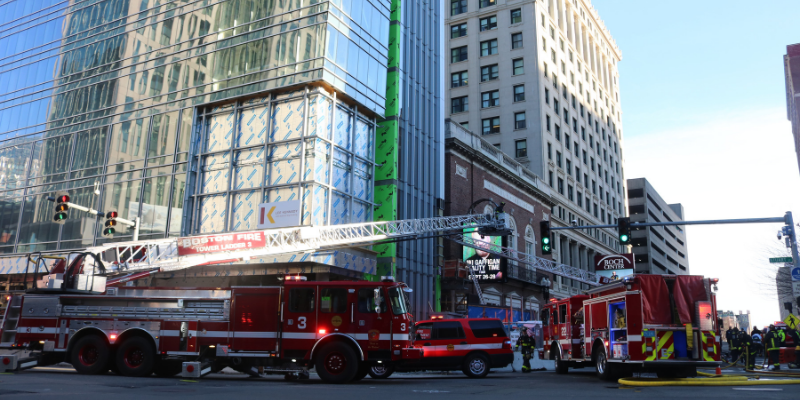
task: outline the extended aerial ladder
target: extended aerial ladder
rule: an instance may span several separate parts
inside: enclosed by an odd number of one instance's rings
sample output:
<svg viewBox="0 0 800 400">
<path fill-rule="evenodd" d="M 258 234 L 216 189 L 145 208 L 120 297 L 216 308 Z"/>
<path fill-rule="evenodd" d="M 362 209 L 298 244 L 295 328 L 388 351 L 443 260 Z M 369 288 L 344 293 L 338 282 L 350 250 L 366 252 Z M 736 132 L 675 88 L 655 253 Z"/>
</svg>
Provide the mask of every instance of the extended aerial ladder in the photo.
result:
<svg viewBox="0 0 800 400">
<path fill-rule="evenodd" d="M 357 246 L 364 246 L 387 241 L 423 237 L 427 235 L 439 235 L 468 247 L 479 247 L 495 255 L 513 260 L 521 265 L 549 272 L 595 286 L 599 284 L 593 273 L 517 251 L 510 248 L 487 244 L 463 234 L 466 228 L 476 228 L 487 236 L 502 236 L 510 233 L 507 214 L 499 211 L 492 214 L 475 214 L 395 221 L 385 221 L 315 227 L 305 227 L 229 233 L 176 238 L 107 243 L 101 246 L 87 248 L 83 254 L 93 254 L 90 272 L 84 263 L 83 281 L 73 282 L 71 286 L 80 284 L 82 290 L 90 290 L 95 286 L 93 276 L 101 276 L 108 281 L 98 287 L 117 285 L 161 272 L 169 272 L 199 266 L 234 262 L 281 254 L 311 252 Z M 257 247 L 236 248 L 199 254 L 182 251 L 186 246 L 206 240 L 217 240 L 229 236 L 233 238 L 246 237 L 256 239 Z M 470 274 L 482 304 L 483 300 L 482 292 L 475 276 L 470 268 Z M 40 259 L 33 259 L 35 280 L 40 274 Z M 59 284 L 49 286 L 55 289 Z M 44 275 L 49 274 L 45 267 Z"/>
</svg>

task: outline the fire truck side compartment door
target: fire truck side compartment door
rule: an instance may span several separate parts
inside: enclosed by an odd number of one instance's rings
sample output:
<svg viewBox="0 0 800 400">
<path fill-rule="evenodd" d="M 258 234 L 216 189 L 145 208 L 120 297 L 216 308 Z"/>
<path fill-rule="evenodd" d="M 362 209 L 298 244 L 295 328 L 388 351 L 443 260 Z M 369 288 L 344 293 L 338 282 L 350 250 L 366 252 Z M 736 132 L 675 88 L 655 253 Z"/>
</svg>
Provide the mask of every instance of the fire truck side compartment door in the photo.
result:
<svg viewBox="0 0 800 400">
<path fill-rule="evenodd" d="M 275 351 L 278 333 L 280 311 L 280 288 L 234 288 L 233 292 L 232 315 L 231 350 L 238 351 Z"/>
</svg>

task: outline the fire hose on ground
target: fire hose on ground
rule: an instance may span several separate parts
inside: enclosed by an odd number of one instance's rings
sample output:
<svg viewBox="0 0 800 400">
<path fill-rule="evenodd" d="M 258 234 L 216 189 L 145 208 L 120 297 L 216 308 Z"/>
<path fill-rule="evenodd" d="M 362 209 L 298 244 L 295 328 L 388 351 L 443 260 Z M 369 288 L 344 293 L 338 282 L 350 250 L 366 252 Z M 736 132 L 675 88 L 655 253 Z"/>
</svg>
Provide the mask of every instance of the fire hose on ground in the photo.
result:
<svg viewBox="0 0 800 400">
<path fill-rule="evenodd" d="M 757 375 L 730 375 L 714 374 L 699 372 L 696 373 L 704 378 L 622 378 L 618 380 L 619 385 L 642 387 L 677 386 L 757 386 L 780 385 L 789 385 L 800 384 L 800 373 L 792 373 L 776 371 L 758 371 L 745 369 L 745 372 L 759 374 Z M 735 365 L 746 355 L 742 354 L 738 359 L 724 367 L 720 367 L 720 369 L 730 367 Z M 761 379 L 763 375 L 764 378 L 785 377 L 791 377 L 797 379 Z M 749 357 L 748 353 L 745 357 Z"/>
</svg>

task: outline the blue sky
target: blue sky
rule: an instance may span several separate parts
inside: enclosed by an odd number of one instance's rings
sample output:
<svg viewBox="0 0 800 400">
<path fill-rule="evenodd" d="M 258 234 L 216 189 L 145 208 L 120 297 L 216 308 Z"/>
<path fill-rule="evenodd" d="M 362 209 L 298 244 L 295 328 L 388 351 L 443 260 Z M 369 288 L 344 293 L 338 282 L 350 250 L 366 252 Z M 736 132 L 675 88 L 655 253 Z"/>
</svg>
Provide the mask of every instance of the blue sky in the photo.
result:
<svg viewBox="0 0 800 400">
<path fill-rule="evenodd" d="M 666 201 L 683 203 L 688 219 L 776 217 L 793 210 L 795 221 L 800 220 L 800 176 L 789 123 L 787 119 L 783 62 L 786 45 L 800 42 L 797 19 L 800 14 L 800 1 L 745 2 L 741 1 L 646 1 L 594 0 L 593 4 L 622 51 L 623 60 L 619 63 L 625 174 L 627 178 L 646 177 Z M 719 309 L 750 310 L 758 326 L 778 319 L 778 301 L 769 288 L 771 266 L 765 262 L 766 253 L 781 248 L 775 236 L 780 224 L 686 227 L 691 273 L 720 277 Z"/>
</svg>

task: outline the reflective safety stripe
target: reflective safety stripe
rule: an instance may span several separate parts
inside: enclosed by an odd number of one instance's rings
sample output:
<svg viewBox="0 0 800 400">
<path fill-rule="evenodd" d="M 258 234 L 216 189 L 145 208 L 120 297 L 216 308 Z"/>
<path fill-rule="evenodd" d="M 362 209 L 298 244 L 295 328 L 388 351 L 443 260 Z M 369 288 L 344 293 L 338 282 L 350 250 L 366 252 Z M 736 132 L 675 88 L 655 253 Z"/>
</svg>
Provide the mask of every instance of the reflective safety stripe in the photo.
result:
<svg viewBox="0 0 800 400">
<path fill-rule="evenodd" d="M 702 356 L 705 361 L 716 361 L 714 357 L 717 353 L 717 345 L 714 331 L 701 331 L 700 334 L 702 342 Z"/>
<path fill-rule="evenodd" d="M 288 332 L 284 332 L 281 336 L 285 339 L 315 339 L 317 338 L 317 334 L 313 333 L 302 333 Z"/>
<path fill-rule="evenodd" d="M 646 359 L 643 361 L 652 361 L 656 360 L 656 348 L 655 344 L 656 338 L 655 336 L 647 336 L 646 332 L 648 332 L 652 330 L 645 329 L 643 332 L 644 339 L 642 342 L 642 353 Z"/>
<path fill-rule="evenodd" d="M 578 344 L 582 343 L 581 342 L 581 339 L 562 339 L 558 341 L 558 342 L 563 345 Z"/>
<path fill-rule="evenodd" d="M 277 338 L 277 332 L 233 332 L 233 337 L 238 338 Z"/>
<path fill-rule="evenodd" d="M 658 341 L 657 350 L 657 355 L 658 359 L 666 360 L 675 358 L 674 350 L 673 331 L 663 331 L 661 332 L 657 332 Z"/>
<path fill-rule="evenodd" d="M 433 351 L 447 351 L 449 348 L 453 350 L 481 350 L 502 349 L 502 343 L 493 343 L 490 344 L 452 345 L 423 346 L 423 349 Z"/>
</svg>

